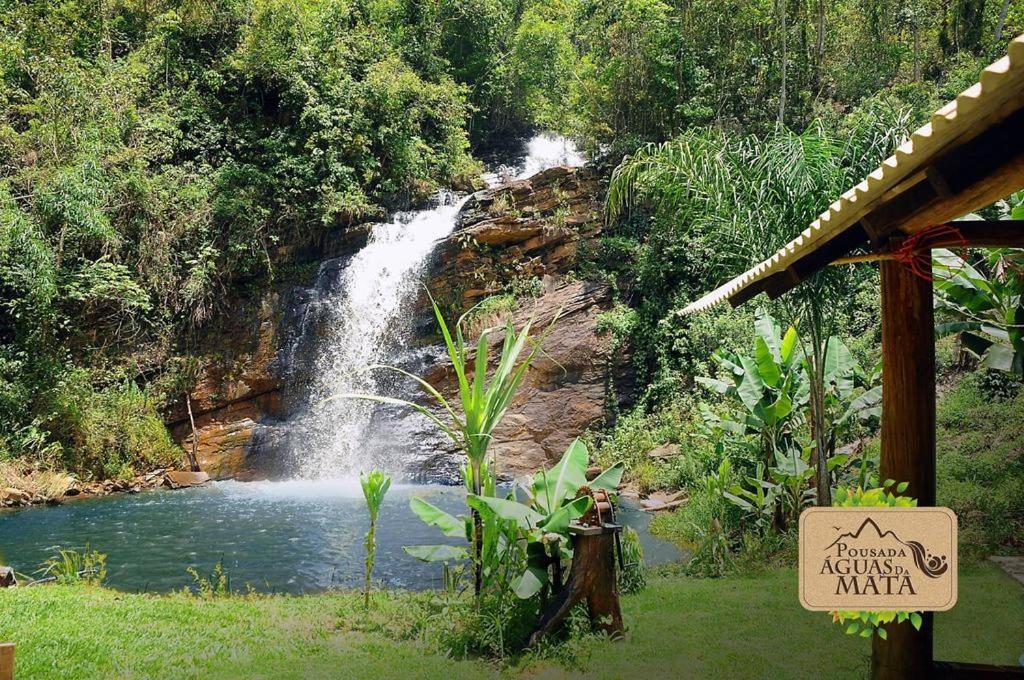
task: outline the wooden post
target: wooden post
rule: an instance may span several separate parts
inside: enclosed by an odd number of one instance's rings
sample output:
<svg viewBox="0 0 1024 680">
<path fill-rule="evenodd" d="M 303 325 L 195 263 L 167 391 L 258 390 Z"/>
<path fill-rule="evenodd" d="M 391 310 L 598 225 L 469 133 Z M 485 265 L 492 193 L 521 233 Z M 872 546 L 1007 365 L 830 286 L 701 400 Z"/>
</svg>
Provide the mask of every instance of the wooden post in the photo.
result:
<svg viewBox="0 0 1024 680">
<path fill-rule="evenodd" d="M 15 647 L 13 643 L 0 643 L 0 680 L 13 680 L 14 675 L 14 657 Z"/>
<path fill-rule="evenodd" d="M 917 498 L 920 506 L 935 506 L 935 369 L 933 291 L 932 282 L 917 276 L 906 266 L 896 261 L 881 261 L 883 386 L 880 478 L 910 482 L 906 494 Z M 925 612 L 920 632 L 907 623 L 886 625 L 887 639 L 873 638 L 872 677 L 876 680 L 926 677 L 930 674 L 933 655 L 933 615 Z"/>
</svg>

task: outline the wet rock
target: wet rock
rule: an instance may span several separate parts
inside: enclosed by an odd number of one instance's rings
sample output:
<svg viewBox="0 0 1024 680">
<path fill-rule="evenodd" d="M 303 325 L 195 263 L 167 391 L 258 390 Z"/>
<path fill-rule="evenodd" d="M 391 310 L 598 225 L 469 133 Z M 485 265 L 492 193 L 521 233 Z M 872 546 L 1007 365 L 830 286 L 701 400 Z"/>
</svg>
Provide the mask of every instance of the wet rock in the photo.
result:
<svg viewBox="0 0 1024 680">
<path fill-rule="evenodd" d="M 186 488 L 201 485 L 210 482 L 210 477 L 208 473 L 204 472 L 180 471 L 175 470 L 165 473 L 164 480 L 164 485 L 171 489 L 175 489 Z"/>
<path fill-rule="evenodd" d="M 434 256 L 428 286 L 436 298 L 453 302 L 466 309 L 488 296 L 498 292 L 513 278 L 556 276 L 569 271 L 576 265 L 579 249 L 596 241 L 602 226 L 601 188 L 597 176 L 585 168 L 554 167 L 525 180 L 519 180 L 475 194 L 463 207 L 457 219 L 457 230 L 441 244 Z"/>
</svg>

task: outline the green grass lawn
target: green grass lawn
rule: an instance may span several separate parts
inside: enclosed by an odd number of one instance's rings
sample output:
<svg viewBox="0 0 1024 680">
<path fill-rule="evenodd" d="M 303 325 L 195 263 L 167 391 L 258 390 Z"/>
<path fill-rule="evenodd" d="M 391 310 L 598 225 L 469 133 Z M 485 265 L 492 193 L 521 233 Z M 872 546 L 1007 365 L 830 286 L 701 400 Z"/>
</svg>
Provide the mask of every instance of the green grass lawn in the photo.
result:
<svg viewBox="0 0 1024 680">
<path fill-rule="evenodd" d="M 869 666 L 869 641 L 844 635 L 826 614 L 806 612 L 797 604 L 795 571 L 781 570 L 715 580 L 668 577 L 655 578 L 643 593 L 623 600 L 629 635 L 622 643 L 609 643 L 595 638 L 578 643 L 570 662 L 528 657 L 506 667 L 487 660 L 452 660 L 409 635 L 410 594 L 377 595 L 376 612 L 363 622 L 357 593 L 296 597 L 237 597 L 207 600 L 188 597 L 126 594 L 104 589 L 58 586 L 0 591 L 0 639 L 17 642 L 17 678 L 153 677 L 158 678 L 387 678 L 400 676 L 430 678 L 539 677 L 663 678 L 670 677 L 865 677 Z M 1011 664 L 1024 652 L 1024 588 L 987 564 L 962 571 L 957 608 L 937 616 L 936 657 L 945 659 Z"/>
</svg>

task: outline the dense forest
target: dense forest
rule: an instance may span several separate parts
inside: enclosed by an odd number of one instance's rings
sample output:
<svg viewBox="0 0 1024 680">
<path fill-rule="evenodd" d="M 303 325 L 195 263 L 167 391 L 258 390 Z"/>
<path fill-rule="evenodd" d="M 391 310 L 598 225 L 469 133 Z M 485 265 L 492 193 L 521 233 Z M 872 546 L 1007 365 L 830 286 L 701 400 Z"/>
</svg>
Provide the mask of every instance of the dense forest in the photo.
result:
<svg viewBox="0 0 1024 680">
<path fill-rule="evenodd" d="M 749 318 L 726 314 L 692 324 L 666 324 L 679 305 L 750 262 L 819 212 L 827 199 L 860 177 L 933 109 L 968 86 L 1024 27 L 1024 3 L 1008 0 L 677 0 L 301 0 L 0 0 L 0 308 L 0 459 L 23 459 L 93 477 L 115 476 L 180 456 L 159 418 L 161 405 L 195 380 L 188 354 L 194 340 L 241 290 L 261 289 L 288 275 L 279 251 L 422 201 L 440 187 L 471 189 L 487 151 L 535 128 L 555 130 L 579 139 L 606 176 L 628 154 L 617 184 L 624 191 L 599 252 L 592 253 L 580 272 L 613 282 L 623 306 L 608 322 L 633 344 L 645 391 L 640 410 L 679 409 L 674 397 L 708 369 L 717 338 L 746 343 Z M 863 344 L 851 348 L 866 363 L 878 325 L 856 281 L 847 283 L 844 329 Z M 713 202 L 673 190 L 679 177 L 707 179 L 721 190 Z M 766 194 L 742 169 L 757 160 L 771 160 L 766 182 L 780 190 Z M 793 185 L 795 166 L 815 182 Z"/>
</svg>

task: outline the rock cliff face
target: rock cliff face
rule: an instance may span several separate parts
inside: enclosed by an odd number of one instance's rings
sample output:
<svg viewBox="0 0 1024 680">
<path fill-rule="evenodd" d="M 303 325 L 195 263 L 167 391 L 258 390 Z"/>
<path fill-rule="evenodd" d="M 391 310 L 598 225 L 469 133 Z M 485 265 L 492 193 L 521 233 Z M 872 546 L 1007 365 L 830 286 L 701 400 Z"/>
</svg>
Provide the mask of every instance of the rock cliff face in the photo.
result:
<svg viewBox="0 0 1024 680">
<path fill-rule="evenodd" d="M 451 308 L 467 309 L 489 295 L 501 292 L 512 279 L 562 275 L 576 266 L 578 250 L 591 242 L 599 234 L 602 224 L 599 180 L 585 169 L 554 167 L 528 178 L 474 194 L 462 209 L 455 231 L 437 250 L 429 288 Z"/>
<path fill-rule="evenodd" d="M 560 167 L 472 196 L 461 211 L 455 231 L 436 248 L 428 269 L 427 286 L 448 311 L 465 311 L 487 296 L 508 291 L 513 280 L 533 280 L 532 294 L 518 299 L 512 312 L 517 321 L 533 316 L 536 329 L 544 329 L 560 314 L 512 407 L 507 414 L 493 446 L 502 472 L 513 474 L 529 472 L 557 458 L 577 434 L 603 421 L 612 401 L 627 401 L 633 391 L 627 354 L 613 347 L 613 337 L 599 331 L 599 315 L 612 307 L 611 292 L 602 284 L 568 280 L 565 275 L 576 266 L 580 251 L 593 243 L 601 228 L 600 182 L 587 171 Z M 281 462 L 264 446 L 253 446 L 253 436 L 262 420 L 280 418 L 287 409 L 282 358 L 295 321 L 287 310 L 295 303 L 296 289 L 283 288 L 267 293 L 259 300 L 238 307 L 218 332 L 200 382 L 191 395 L 201 466 L 214 477 L 250 479 L 281 474 Z M 417 345 L 436 343 L 436 332 L 425 294 L 417 306 Z M 184 446 L 191 446 L 191 425 L 183 403 L 170 412 L 171 429 Z M 428 380 L 446 392 L 455 389 L 442 361 L 427 366 Z"/>
</svg>

